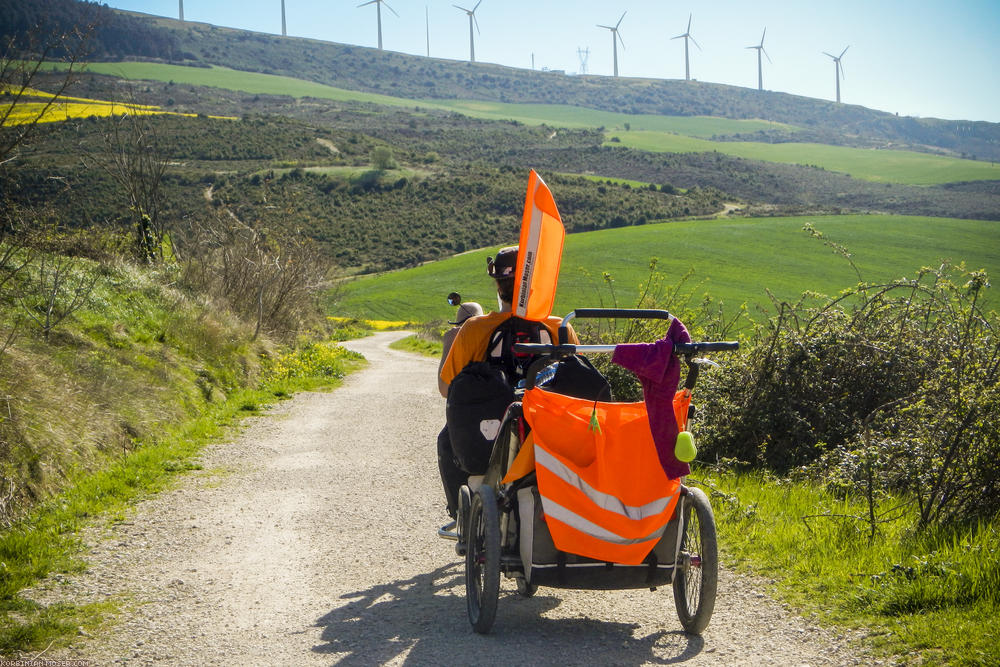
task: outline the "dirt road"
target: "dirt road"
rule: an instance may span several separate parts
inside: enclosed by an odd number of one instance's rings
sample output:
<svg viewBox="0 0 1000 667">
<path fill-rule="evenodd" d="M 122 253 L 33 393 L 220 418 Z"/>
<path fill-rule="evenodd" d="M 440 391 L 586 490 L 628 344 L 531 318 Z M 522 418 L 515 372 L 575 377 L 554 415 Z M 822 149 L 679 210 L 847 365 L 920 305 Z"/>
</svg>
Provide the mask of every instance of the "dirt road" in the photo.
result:
<svg viewBox="0 0 1000 667">
<path fill-rule="evenodd" d="M 372 362 L 335 392 L 302 394 L 256 419 L 233 441 L 210 448 L 202 457 L 204 470 L 192 472 L 174 489 L 140 504 L 126 522 L 92 532 L 88 572 L 49 583 L 36 595 L 43 600 L 124 600 L 119 619 L 96 637 L 80 636 L 69 649 L 46 652 L 44 658 L 85 659 L 97 664 L 238 665 L 508 664 L 595 665 L 607 664 L 774 665 L 872 664 L 844 639 L 785 612 L 746 581 L 723 571 L 715 616 L 704 638 L 688 637 L 680 630 L 669 589 L 590 593 L 541 589 L 533 599 L 518 598 L 511 581 L 504 581 L 494 632 L 486 637 L 473 634 L 466 619 L 463 572 L 451 544 L 434 533 L 446 519 L 436 466 L 434 439 L 443 422 L 444 407 L 434 384 L 436 361 L 387 349 L 388 343 L 402 335 L 397 331 L 348 343 Z"/>
</svg>

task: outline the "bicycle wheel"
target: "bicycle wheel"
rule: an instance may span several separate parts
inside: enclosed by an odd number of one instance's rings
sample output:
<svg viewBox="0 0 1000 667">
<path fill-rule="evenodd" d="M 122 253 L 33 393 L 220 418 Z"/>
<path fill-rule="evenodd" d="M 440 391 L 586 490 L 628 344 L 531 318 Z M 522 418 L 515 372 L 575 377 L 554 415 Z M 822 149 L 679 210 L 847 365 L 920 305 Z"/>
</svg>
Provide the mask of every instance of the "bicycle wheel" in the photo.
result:
<svg viewBox="0 0 1000 667">
<path fill-rule="evenodd" d="M 483 484 L 473 497 L 467 526 L 466 575 L 466 592 L 468 616 L 474 630 L 481 634 L 488 633 L 494 621 L 499 594 L 500 572 L 500 543 L 499 514 L 495 493 L 491 487 Z"/>
<path fill-rule="evenodd" d="M 717 537 L 714 516 L 707 496 L 699 489 L 685 487 L 686 495 L 681 499 L 685 500 L 683 535 L 673 583 L 674 599 L 679 619 L 686 632 L 697 635 L 702 633 L 707 626 L 714 610 L 718 579 Z"/>
<path fill-rule="evenodd" d="M 464 484 L 459 488 L 458 504 L 456 520 L 456 530 L 458 537 L 455 548 L 458 556 L 466 556 L 466 551 L 468 528 L 468 517 L 471 506 L 471 492 L 469 486 Z"/>
</svg>

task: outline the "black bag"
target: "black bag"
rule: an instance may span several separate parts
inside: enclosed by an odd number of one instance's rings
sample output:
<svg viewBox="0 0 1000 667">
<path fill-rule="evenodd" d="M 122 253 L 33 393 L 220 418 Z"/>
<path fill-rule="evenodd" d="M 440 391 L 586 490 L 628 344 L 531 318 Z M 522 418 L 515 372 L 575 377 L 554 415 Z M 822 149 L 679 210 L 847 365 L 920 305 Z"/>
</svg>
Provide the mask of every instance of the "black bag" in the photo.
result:
<svg viewBox="0 0 1000 667">
<path fill-rule="evenodd" d="M 505 375 L 499 367 L 489 362 L 471 362 L 453 379 L 449 387 L 446 409 L 448 431 L 456 462 L 466 473 L 476 475 L 485 473 L 491 455 L 493 442 L 507 408 L 514 400 L 514 392 Z"/>
<path fill-rule="evenodd" d="M 539 355 L 516 352 L 512 346 L 516 343 L 542 343 L 549 344 L 553 341 L 548 330 L 542 323 L 515 317 L 511 317 L 498 326 L 491 335 L 487 348 L 487 360 L 502 369 L 509 383 L 514 386 L 525 377 L 529 366 Z"/>
<path fill-rule="evenodd" d="M 545 390 L 577 398 L 596 401 L 612 401 L 611 387 L 606 379 L 591 363 L 587 358 L 577 355 L 562 359 L 557 363 L 554 378 L 544 385 Z"/>
</svg>

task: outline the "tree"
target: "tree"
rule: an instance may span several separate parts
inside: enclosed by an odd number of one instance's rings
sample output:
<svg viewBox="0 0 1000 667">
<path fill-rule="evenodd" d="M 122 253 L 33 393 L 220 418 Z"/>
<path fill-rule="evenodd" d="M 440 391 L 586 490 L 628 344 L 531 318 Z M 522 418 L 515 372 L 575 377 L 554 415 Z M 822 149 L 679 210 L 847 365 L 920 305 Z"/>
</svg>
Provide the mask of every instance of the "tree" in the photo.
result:
<svg viewBox="0 0 1000 667">
<path fill-rule="evenodd" d="M 31 214 L 11 201 L 8 188 L 17 187 L 11 168 L 20 156 L 19 149 L 27 143 L 36 128 L 57 101 L 77 78 L 78 64 L 83 57 L 93 29 L 92 25 L 63 32 L 47 32 L 40 26 L 21 34 L 14 34 L 4 41 L 0 55 L 0 289 L 13 282 L 14 277 L 28 266 L 33 256 L 30 237 L 34 230 L 29 220 Z M 56 62 L 62 63 L 62 73 L 56 76 L 54 90 L 43 92 L 36 90 L 48 65 Z M 16 326 L 5 337 L 4 350 L 13 342 Z M 27 103 L 29 99 L 43 101 Z"/>
<path fill-rule="evenodd" d="M 165 224 L 161 215 L 164 198 L 160 187 L 167 163 L 161 156 L 158 139 L 149 115 L 140 111 L 132 89 L 127 89 L 122 112 L 108 117 L 106 126 L 102 134 L 104 149 L 101 154 L 91 154 L 90 161 L 99 166 L 117 182 L 127 198 L 133 226 L 135 257 L 142 262 L 158 263 L 163 261 L 163 244 L 166 234 Z"/>
<path fill-rule="evenodd" d="M 4 166 L 17 158 L 17 149 L 28 140 L 38 124 L 66 90 L 76 79 L 79 69 L 78 65 L 85 54 L 88 40 L 93 30 L 93 25 L 61 33 L 46 33 L 39 27 L 25 35 L 15 35 L 7 39 L 0 54 L 0 91 L 2 102 L 0 111 L 0 166 Z M 56 89 L 39 95 L 35 88 L 47 66 L 54 62 L 60 63 L 64 73 L 57 78 Z M 44 101 L 27 106 L 26 100 L 38 98 Z"/>
<path fill-rule="evenodd" d="M 392 150 L 386 146 L 381 146 L 374 149 L 371 154 L 372 163 L 376 170 L 382 171 L 394 169 L 398 166 L 393 157 Z"/>
</svg>

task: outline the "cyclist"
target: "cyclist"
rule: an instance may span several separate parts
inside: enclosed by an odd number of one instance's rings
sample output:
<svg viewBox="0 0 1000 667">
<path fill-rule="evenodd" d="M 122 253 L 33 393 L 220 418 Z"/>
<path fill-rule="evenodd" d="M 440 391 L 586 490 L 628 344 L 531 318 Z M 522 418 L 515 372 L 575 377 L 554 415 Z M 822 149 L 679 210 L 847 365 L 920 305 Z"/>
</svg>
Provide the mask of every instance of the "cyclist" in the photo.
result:
<svg viewBox="0 0 1000 667">
<path fill-rule="evenodd" d="M 465 320 L 441 364 L 439 375 L 439 386 L 445 395 L 454 379 L 468 364 L 496 358 L 503 351 L 490 349 L 490 342 L 497 328 L 515 316 L 512 309 L 515 275 L 519 248 L 512 246 L 499 249 L 495 257 L 487 257 L 487 273 L 495 281 L 499 310 Z M 449 515 L 454 518 L 457 505 L 458 490 L 470 474 L 482 474 L 477 470 L 464 470 L 456 460 L 468 459 L 464 452 L 455 450 L 462 444 L 451 442 L 446 428 L 439 437 L 439 462 L 448 502 Z M 558 340 L 558 330 L 562 320 L 557 317 L 549 317 L 538 324 L 542 335 L 549 337 L 549 342 Z M 575 332 L 569 327 L 569 342 L 576 344 L 579 342 Z M 454 526 L 454 521 L 444 527 L 438 532 L 450 532 Z"/>
</svg>

